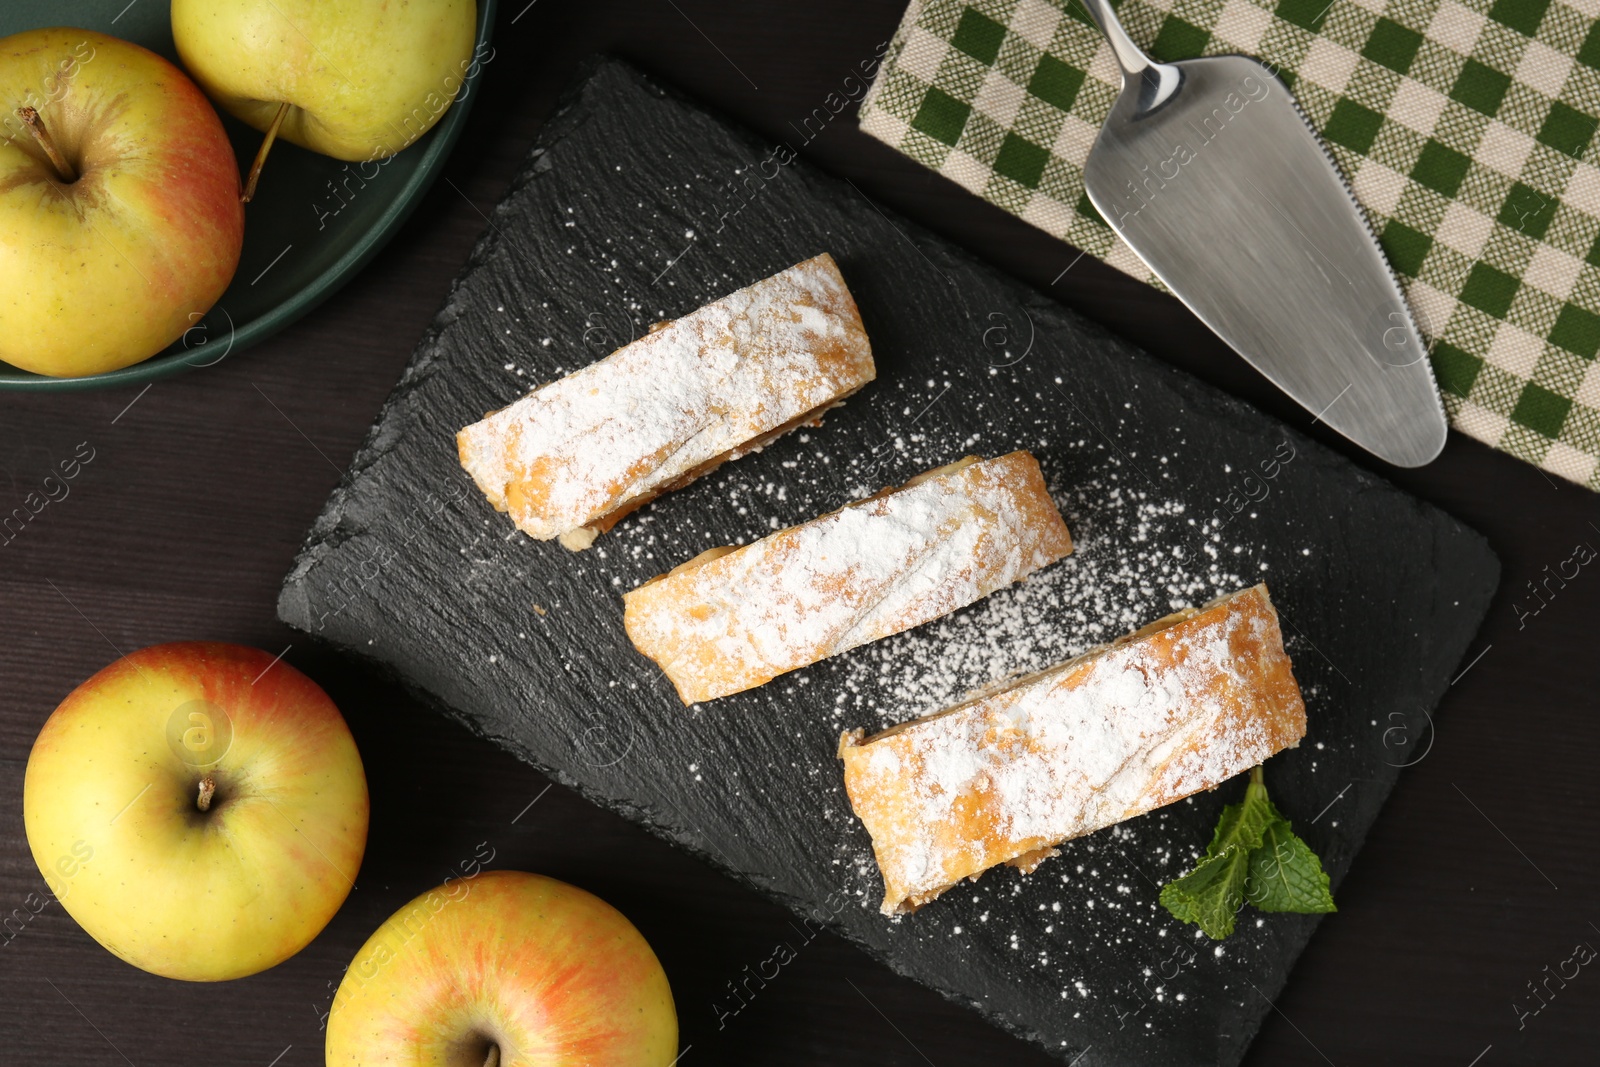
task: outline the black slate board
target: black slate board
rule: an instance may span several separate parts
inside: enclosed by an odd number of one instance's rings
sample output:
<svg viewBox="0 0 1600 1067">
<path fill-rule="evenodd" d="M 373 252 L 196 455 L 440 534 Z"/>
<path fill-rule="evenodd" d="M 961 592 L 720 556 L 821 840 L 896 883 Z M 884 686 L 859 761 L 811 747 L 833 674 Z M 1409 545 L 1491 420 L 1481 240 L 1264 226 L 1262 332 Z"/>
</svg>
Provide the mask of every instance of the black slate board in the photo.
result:
<svg viewBox="0 0 1600 1067">
<path fill-rule="evenodd" d="M 1185 603 L 1267 579 L 1309 704 L 1309 737 L 1267 767 L 1274 799 L 1323 858 L 1337 887 L 1485 612 L 1499 568 L 1481 537 L 1252 409 L 1155 361 L 917 227 L 888 216 L 856 190 L 727 125 L 616 61 L 597 61 L 549 125 L 285 581 L 281 618 L 379 666 L 482 735 L 857 943 L 891 966 L 1079 1064 L 1236 1064 L 1318 920 L 1245 911 L 1236 936 L 1216 948 L 1156 906 L 1157 885 L 1187 867 L 1241 782 L 1070 844 L 1029 878 L 998 870 L 901 920 L 878 915 L 881 888 L 866 835 L 848 809 L 834 750 L 841 727 L 884 725 L 936 707 L 999 674 L 1060 658 Z M 630 517 L 582 556 L 511 533 L 455 463 L 456 429 L 672 317 L 825 249 L 838 258 L 874 342 L 880 379 L 814 431 L 793 435 Z M 625 641 L 618 593 L 712 545 L 749 540 L 971 451 L 994 455 L 1018 446 L 1034 450 L 1080 547 L 1073 557 L 953 617 L 712 704 L 684 710 L 663 677 Z"/>
</svg>

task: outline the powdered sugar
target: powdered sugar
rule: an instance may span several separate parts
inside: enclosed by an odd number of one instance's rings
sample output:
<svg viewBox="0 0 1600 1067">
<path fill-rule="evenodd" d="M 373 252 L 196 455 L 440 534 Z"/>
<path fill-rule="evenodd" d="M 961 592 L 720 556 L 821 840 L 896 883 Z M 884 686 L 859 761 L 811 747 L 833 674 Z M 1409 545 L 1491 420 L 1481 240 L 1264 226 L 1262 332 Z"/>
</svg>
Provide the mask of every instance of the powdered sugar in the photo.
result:
<svg viewBox="0 0 1600 1067">
<path fill-rule="evenodd" d="M 871 834 L 887 888 L 885 911 L 933 894 L 960 878 L 1112 824 L 1220 782 L 1264 759 L 1303 733 L 1304 721 L 1270 605 L 1260 587 L 1242 592 L 1160 634 L 1111 647 L 1086 662 L 1068 663 L 940 715 L 916 722 L 858 748 L 843 747 L 851 799 Z"/>
<path fill-rule="evenodd" d="M 839 728 L 874 723 L 877 729 L 952 705 L 970 693 L 1008 677 L 1041 670 L 1071 658 L 1178 609 L 1203 603 L 1249 583 L 1220 560 L 1220 534 L 1198 526 L 1182 503 L 1121 485 L 1115 479 L 1097 479 L 1057 489 L 1055 496 L 1074 538 L 1074 555 L 1015 587 L 999 591 L 968 611 L 879 643 L 852 658 L 834 707 L 834 723 Z M 873 694 L 894 693 L 891 704 Z M 1190 548 L 1196 540 L 1213 552 Z"/>
<path fill-rule="evenodd" d="M 743 690 L 785 672 L 947 614 L 1060 558 L 1071 547 L 1066 531 L 1044 491 L 1036 462 L 1024 452 L 954 469 L 890 494 L 860 502 L 627 594 L 628 633 L 641 650 L 656 660 L 689 702 Z"/>
<path fill-rule="evenodd" d="M 822 255 L 711 303 L 616 351 L 609 357 L 544 386 L 510 406 L 463 430 L 459 437 L 462 462 L 497 509 L 508 510 L 520 530 L 545 540 L 588 525 L 642 496 L 649 496 L 722 457 L 759 448 L 764 436 L 853 392 L 874 376 L 870 348 L 852 300 L 830 256 Z"/>
</svg>

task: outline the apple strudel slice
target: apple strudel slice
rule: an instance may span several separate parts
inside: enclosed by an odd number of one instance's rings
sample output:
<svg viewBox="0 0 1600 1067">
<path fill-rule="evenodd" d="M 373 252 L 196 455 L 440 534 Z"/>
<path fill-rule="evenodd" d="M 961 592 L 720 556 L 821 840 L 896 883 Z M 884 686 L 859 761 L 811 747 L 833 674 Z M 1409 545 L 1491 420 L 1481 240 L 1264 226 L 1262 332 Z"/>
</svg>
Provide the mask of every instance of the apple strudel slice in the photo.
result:
<svg viewBox="0 0 1600 1067">
<path fill-rule="evenodd" d="M 736 693 L 846 650 L 922 624 L 971 603 L 1069 554 L 1072 548 L 1069 533 L 1047 491 L 1036 459 L 1020 450 L 988 461 L 969 457 L 746 546 L 713 549 L 625 594 L 625 629 L 637 649 L 658 663 L 686 705 Z"/>
<path fill-rule="evenodd" d="M 595 363 L 551 383 L 458 432 L 459 461 L 497 510 L 508 512 L 517 528 L 539 540 L 558 538 L 568 549 L 581 550 L 626 514 L 663 493 L 683 486 L 724 462 L 755 451 L 799 425 L 820 423 L 821 415 L 876 377 L 871 348 L 853 299 L 832 257 L 824 253 L 667 323 Z"/>
<path fill-rule="evenodd" d="M 869 833 L 885 885 L 884 914 L 909 913 L 955 884 L 1002 862 L 1030 872 L 1062 843 L 1216 786 L 1300 740 L 1307 728 L 1304 707 L 1266 587 L 1259 584 L 1206 605 L 1172 614 L 1108 645 L 1033 675 L 999 684 L 952 708 L 898 725 L 864 740 L 860 730 L 844 733 L 839 748 L 850 803 Z"/>
</svg>

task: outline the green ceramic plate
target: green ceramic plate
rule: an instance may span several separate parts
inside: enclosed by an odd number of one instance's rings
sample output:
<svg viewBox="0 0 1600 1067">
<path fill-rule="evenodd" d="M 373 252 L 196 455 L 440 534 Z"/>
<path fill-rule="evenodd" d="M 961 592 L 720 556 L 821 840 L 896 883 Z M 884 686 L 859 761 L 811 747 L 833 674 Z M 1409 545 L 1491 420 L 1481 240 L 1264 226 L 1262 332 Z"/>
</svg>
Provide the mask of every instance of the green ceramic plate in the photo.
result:
<svg viewBox="0 0 1600 1067">
<path fill-rule="evenodd" d="M 76 378 L 48 378 L 0 364 L 0 390 L 70 390 L 142 383 L 193 367 L 210 366 L 272 335 L 316 306 L 343 285 L 393 236 L 437 176 L 464 123 L 484 63 L 493 59 L 488 44 L 497 0 L 479 0 L 478 63 L 453 106 L 433 129 L 414 145 L 379 166 L 346 164 L 281 141 L 275 146 L 255 200 L 248 207 L 242 257 L 234 281 L 211 312 L 166 351 L 143 362 L 116 371 Z M 75 25 L 132 40 L 176 62 L 166 0 L 0 0 L 0 37 L 42 26 Z M 237 157 L 248 162 L 259 146 L 261 133 L 224 115 Z"/>
</svg>

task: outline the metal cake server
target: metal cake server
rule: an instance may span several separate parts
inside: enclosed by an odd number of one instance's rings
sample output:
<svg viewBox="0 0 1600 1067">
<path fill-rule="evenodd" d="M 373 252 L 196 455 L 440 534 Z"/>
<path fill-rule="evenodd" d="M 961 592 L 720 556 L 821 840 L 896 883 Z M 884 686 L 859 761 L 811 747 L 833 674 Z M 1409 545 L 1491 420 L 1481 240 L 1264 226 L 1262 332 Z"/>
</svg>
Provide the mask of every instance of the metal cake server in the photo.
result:
<svg viewBox="0 0 1600 1067">
<path fill-rule="evenodd" d="M 1428 463 L 1442 450 L 1448 429 L 1445 414 L 1419 332 L 1391 270 L 1346 183 L 1288 91 L 1266 65 L 1242 56 L 1207 57 L 1166 64 L 1153 62 L 1127 36 L 1107 0 L 1082 0 L 1110 44 L 1123 71 L 1122 90 L 1084 165 L 1086 191 L 1099 213 L 1179 299 L 1250 363 L 1332 428 L 1391 464 L 1412 468 Z"/>
</svg>

